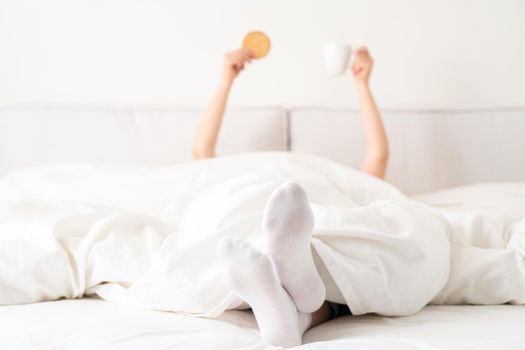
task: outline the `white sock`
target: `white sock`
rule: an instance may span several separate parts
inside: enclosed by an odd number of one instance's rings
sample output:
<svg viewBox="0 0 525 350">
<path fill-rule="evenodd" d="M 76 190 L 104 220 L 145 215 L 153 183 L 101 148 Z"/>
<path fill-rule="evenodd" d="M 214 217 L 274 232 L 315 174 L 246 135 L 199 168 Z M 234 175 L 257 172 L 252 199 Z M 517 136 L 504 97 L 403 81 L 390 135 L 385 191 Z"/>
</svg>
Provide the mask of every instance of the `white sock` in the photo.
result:
<svg viewBox="0 0 525 350">
<path fill-rule="evenodd" d="M 287 182 L 274 191 L 267 202 L 263 219 L 263 227 L 268 237 L 268 253 L 271 259 L 278 277 L 282 285 L 291 297 L 299 311 L 306 313 L 311 313 L 317 310 L 325 300 L 326 292 L 325 286 L 318 273 L 313 260 L 310 244 L 314 222 L 313 214 L 309 205 L 305 191 L 297 184 L 293 182 Z"/>
<path fill-rule="evenodd" d="M 267 343 L 277 346 L 288 347 L 300 345 L 302 341 L 302 335 L 309 325 L 312 316 L 299 313 L 290 297 L 281 285 L 274 273 L 271 262 L 268 257 L 243 240 L 228 238 L 224 238 L 217 244 L 217 257 L 222 266 L 224 281 L 228 289 L 251 306 L 259 327 L 262 340 Z"/>
</svg>

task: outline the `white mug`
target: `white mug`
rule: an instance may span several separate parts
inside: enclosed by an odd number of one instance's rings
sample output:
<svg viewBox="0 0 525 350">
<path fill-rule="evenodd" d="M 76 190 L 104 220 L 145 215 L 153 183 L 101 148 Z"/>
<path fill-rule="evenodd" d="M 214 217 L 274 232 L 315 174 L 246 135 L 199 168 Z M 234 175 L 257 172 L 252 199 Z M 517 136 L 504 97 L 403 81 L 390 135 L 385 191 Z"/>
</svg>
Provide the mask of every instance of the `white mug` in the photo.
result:
<svg viewBox="0 0 525 350">
<path fill-rule="evenodd" d="M 323 52 L 324 58 L 325 68 L 328 74 L 333 75 L 338 75 L 343 74 L 346 70 L 348 66 L 352 50 L 350 45 L 342 43 L 331 42 L 324 45 Z"/>
</svg>

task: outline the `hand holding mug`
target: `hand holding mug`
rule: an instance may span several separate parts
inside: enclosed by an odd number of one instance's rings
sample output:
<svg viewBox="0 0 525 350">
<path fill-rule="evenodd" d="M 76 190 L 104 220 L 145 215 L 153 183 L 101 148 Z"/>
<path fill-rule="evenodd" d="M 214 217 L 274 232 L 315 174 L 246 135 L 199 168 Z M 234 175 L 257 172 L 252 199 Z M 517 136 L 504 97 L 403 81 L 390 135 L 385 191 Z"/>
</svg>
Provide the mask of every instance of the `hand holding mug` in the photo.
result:
<svg viewBox="0 0 525 350">
<path fill-rule="evenodd" d="M 361 47 L 353 52 L 351 46 L 347 44 L 331 42 L 325 45 L 323 50 L 325 67 L 328 74 L 333 75 L 342 75 L 348 70 L 349 62 L 350 62 L 353 75 L 357 83 L 367 83 L 368 81 L 373 64 L 373 61 L 366 47 Z"/>
<path fill-rule="evenodd" d="M 351 69 L 354 77 L 357 83 L 367 83 L 372 69 L 373 64 L 373 60 L 370 55 L 366 47 L 360 47 L 355 51 Z"/>
</svg>

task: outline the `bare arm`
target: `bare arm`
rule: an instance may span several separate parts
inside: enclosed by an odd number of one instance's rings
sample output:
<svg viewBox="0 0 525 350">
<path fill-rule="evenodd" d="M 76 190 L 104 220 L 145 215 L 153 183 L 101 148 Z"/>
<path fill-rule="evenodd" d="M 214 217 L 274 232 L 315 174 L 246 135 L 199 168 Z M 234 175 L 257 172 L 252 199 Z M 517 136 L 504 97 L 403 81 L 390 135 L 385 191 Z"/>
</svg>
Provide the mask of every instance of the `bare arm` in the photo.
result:
<svg viewBox="0 0 525 350">
<path fill-rule="evenodd" d="M 366 48 L 361 48 L 356 51 L 356 54 L 352 69 L 356 81 L 359 98 L 359 102 L 363 120 L 366 147 L 364 164 L 362 166 L 362 171 L 368 174 L 379 178 L 384 179 L 387 168 L 389 155 L 389 150 L 387 136 L 382 122 L 381 117 L 368 84 L 368 79 L 372 68 L 373 62 Z"/>
<path fill-rule="evenodd" d="M 222 82 L 221 83 L 214 94 L 211 101 L 197 127 L 193 142 L 192 150 L 193 158 L 196 160 L 215 157 L 215 148 L 228 98 L 232 83 Z"/>
<path fill-rule="evenodd" d="M 196 160 L 215 157 L 215 149 L 226 106 L 231 88 L 235 79 L 244 68 L 246 63 L 249 63 L 253 56 L 251 52 L 247 50 L 241 49 L 226 54 L 224 60 L 224 73 L 220 83 L 215 92 L 211 101 L 197 127 L 193 142 L 192 149 L 193 158 Z"/>
</svg>

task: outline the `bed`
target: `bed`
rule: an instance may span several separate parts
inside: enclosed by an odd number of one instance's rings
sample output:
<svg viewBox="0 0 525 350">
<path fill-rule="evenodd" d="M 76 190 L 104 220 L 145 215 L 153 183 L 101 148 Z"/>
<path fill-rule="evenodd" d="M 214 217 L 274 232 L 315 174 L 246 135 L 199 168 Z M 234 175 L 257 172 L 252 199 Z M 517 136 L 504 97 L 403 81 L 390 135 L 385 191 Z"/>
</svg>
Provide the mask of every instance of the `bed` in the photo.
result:
<svg viewBox="0 0 525 350">
<path fill-rule="evenodd" d="M 93 299 L 66 300 L 28 305 L 2 307 L 1 316 L 0 343 L 3 349 L 224 349 L 271 349 L 272 347 L 260 343 L 254 319 L 249 311 L 229 311 L 216 320 L 198 318 L 157 311 L 144 310 Z M 376 316 L 346 317 L 334 320 L 309 331 L 304 335 L 304 349 L 361 349 L 365 350 L 402 349 L 523 349 L 522 329 L 525 319 L 523 307 L 503 305 L 499 306 L 430 306 L 412 317 L 390 318 Z"/>
<path fill-rule="evenodd" d="M 392 148 L 392 162 L 387 179 L 413 198 L 434 206 L 456 211 L 480 211 L 490 214 L 520 215 L 525 209 L 525 171 L 524 154 L 525 108 L 479 110 L 387 110 L 383 113 Z M 112 163 L 165 165 L 189 161 L 191 136 L 200 112 L 190 109 L 163 110 L 157 109 L 67 108 L 13 108 L 0 108 L 0 173 L 5 174 L 28 166 L 69 163 Z M 260 342 L 253 316 L 249 311 L 228 311 L 217 319 L 199 318 L 111 303 L 93 297 L 23 305 L 0 306 L 0 349 L 176 349 L 259 349 L 272 348 Z M 305 333 L 303 348 L 324 349 L 523 349 L 525 340 L 522 329 L 525 324 L 525 309 L 521 306 L 502 305 L 492 306 L 428 306 L 414 316 L 393 318 L 371 315 L 339 318 Z M 269 107 L 231 110 L 227 114 L 218 154 L 224 155 L 247 151 L 285 151 L 316 154 L 355 167 L 360 164 L 362 152 L 362 135 L 357 111 L 314 108 L 292 108 Z"/>
</svg>

